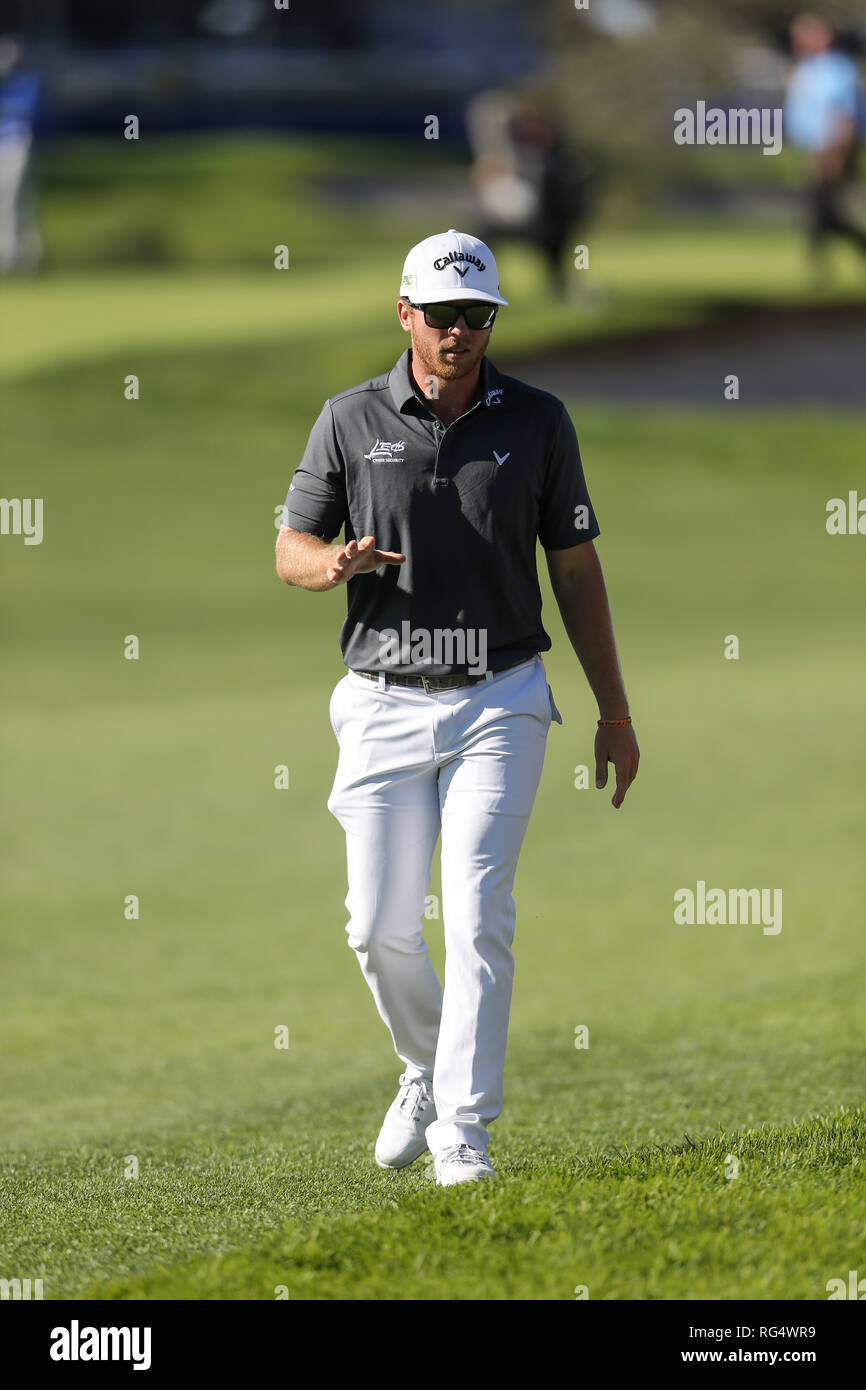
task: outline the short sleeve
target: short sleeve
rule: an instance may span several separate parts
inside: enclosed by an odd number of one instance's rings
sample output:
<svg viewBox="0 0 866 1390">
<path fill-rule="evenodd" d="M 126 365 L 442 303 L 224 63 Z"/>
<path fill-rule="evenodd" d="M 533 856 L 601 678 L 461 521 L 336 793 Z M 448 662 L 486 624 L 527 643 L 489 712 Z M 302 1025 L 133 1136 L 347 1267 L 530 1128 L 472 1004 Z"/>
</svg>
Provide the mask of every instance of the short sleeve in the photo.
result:
<svg viewBox="0 0 866 1390">
<path fill-rule="evenodd" d="M 549 550 L 569 548 L 596 538 L 601 532 L 587 490 L 576 432 L 566 409 L 562 406 L 560 419 L 555 434 L 549 457 L 539 515 L 538 537 L 543 547 Z"/>
<path fill-rule="evenodd" d="M 347 520 L 348 512 L 344 459 L 338 446 L 330 403 L 326 402 L 310 433 L 304 455 L 294 474 L 288 491 L 283 517 L 285 526 L 332 541 L 339 533 Z"/>
<path fill-rule="evenodd" d="M 856 120 L 858 114 L 860 102 L 860 92 L 859 73 L 854 63 L 846 60 L 845 64 L 841 67 L 836 85 L 835 102 L 835 109 L 841 117 Z"/>
</svg>

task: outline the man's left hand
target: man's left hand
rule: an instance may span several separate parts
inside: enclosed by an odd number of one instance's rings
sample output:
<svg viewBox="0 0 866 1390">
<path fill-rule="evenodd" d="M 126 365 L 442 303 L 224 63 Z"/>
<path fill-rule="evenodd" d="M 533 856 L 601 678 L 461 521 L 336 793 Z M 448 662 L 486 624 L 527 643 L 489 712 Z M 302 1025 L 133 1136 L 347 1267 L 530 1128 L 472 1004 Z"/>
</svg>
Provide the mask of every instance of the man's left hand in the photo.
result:
<svg viewBox="0 0 866 1390">
<path fill-rule="evenodd" d="M 611 803 L 617 810 L 622 804 L 629 786 L 637 775 L 640 753 L 633 727 L 628 725 L 620 727 L 598 727 L 595 740 L 596 776 L 596 787 L 602 790 L 608 783 L 608 763 L 614 763 L 616 775 L 616 787 Z"/>
</svg>

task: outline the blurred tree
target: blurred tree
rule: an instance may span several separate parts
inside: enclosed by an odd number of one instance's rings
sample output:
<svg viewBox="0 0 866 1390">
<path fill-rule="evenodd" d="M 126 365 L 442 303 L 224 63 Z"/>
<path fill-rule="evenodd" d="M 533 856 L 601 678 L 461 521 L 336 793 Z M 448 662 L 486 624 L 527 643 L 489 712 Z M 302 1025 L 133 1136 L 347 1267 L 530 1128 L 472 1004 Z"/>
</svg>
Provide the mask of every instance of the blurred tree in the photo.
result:
<svg viewBox="0 0 866 1390">
<path fill-rule="evenodd" d="M 675 153 L 672 136 L 674 110 L 703 98 L 714 102 L 742 96 L 745 84 L 740 71 L 743 53 L 763 48 L 778 54 L 780 91 L 790 19 L 809 6 L 787 0 L 725 0 L 641 0 L 641 6 L 651 17 L 651 23 L 617 31 L 610 20 L 627 0 L 590 0 L 587 10 L 545 0 L 535 10 L 542 41 L 551 58 L 549 72 L 537 90 L 554 102 L 573 138 L 592 151 L 599 164 L 630 176 L 638 184 L 651 182 L 660 164 L 668 164 Z M 830 0 L 817 6 L 823 16 L 836 26 L 847 27 L 858 17 L 856 0 Z"/>
</svg>

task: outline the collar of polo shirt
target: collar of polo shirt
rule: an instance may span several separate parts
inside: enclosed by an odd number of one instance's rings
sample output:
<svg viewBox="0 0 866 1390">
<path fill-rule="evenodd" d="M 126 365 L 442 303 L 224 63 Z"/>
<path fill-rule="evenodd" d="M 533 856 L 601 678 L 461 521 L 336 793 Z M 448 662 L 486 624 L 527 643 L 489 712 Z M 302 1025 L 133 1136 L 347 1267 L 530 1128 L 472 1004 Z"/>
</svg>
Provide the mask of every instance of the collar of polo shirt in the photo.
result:
<svg viewBox="0 0 866 1390">
<path fill-rule="evenodd" d="M 402 412 L 408 403 L 419 400 L 412 381 L 409 365 L 411 349 L 407 348 L 390 372 L 389 383 L 391 395 L 397 408 Z M 498 388 L 499 392 L 495 399 L 501 400 L 501 375 L 485 354 L 481 362 L 481 402 L 488 409 L 491 405 L 491 391 Z"/>
</svg>

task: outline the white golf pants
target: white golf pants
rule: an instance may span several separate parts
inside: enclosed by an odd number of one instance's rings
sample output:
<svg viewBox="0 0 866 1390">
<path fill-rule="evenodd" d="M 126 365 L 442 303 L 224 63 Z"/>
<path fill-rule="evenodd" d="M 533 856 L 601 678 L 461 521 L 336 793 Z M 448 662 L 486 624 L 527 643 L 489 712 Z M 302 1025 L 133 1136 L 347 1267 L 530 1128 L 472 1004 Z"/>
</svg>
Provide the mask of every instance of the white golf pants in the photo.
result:
<svg viewBox="0 0 866 1390">
<path fill-rule="evenodd" d="M 433 1153 L 461 1141 L 486 1150 L 489 1123 L 500 1114 L 513 974 L 514 904 L 512 890 L 518 858 L 542 771 L 547 734 L 556 712 L 540 655 L 471 686 L 443 693 L 371 681 L 350 671 L 333 691 L 329 713 L 341 753 L 328 806 L 345 830 L 347 844 L 349 939 L 408 1077 L 431 1077 L 438 1119 L 428 1128 L 428 1146 Z M 444 934 L 446 951 L 444 993 L 421 932 L 432 857 L 440 832 Z"/>
</svg>

